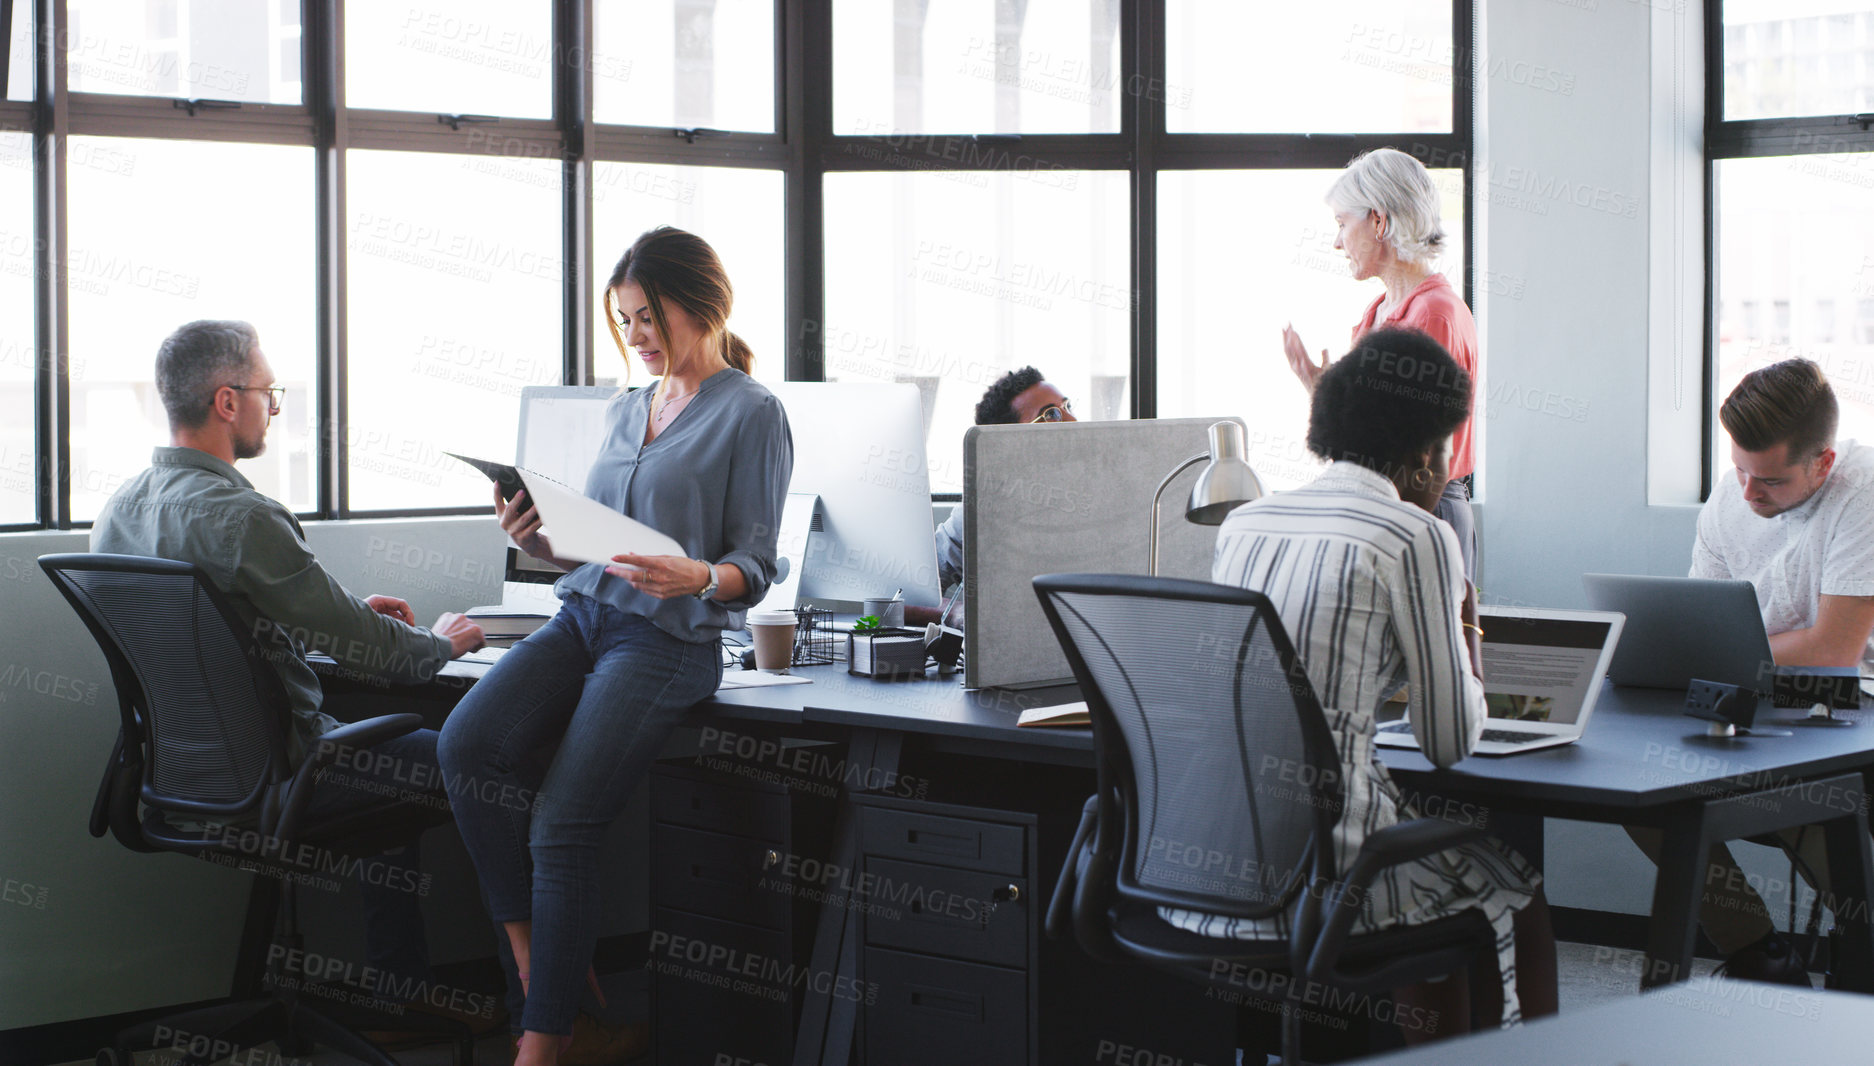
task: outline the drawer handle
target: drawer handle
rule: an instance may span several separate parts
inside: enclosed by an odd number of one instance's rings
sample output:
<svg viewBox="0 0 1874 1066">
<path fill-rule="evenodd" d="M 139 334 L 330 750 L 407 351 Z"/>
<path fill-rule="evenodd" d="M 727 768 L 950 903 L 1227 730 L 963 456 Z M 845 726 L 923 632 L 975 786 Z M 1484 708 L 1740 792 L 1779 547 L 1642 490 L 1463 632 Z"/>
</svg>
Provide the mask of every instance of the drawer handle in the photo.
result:
<svg viewBox="0 0 1874 1066">
<path fill-rule="evenodd" d="M 1011 883 L 993 891 L 992 900 L 999 902 L 1015 902 L 1021 899 L 1022 893 L 1019 885 Z"/>
<path fill-rule="evenodd" d="M 779 864 L 783 860 L 781 855 L 777 850 L 769 849 L 764 852 L 762 863 L 762 869 L 767 870 Z"/>
</svg>

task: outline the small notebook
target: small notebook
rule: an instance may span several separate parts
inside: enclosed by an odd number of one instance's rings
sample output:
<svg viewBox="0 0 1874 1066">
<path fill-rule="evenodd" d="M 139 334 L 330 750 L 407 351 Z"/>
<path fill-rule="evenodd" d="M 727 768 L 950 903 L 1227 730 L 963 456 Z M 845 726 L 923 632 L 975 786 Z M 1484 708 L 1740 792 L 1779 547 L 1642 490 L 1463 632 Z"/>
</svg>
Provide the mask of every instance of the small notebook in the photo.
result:
<svg viewBox="0 0 1874 1066">
<path fill-rule="evenodd" d="M 1091 724 L 1089 708 L 1087 702 L 1076 702 L 1023 711 L 1017 725 L 1027 727 L 1074 726 L 1087 726 Z"/>
</svg>

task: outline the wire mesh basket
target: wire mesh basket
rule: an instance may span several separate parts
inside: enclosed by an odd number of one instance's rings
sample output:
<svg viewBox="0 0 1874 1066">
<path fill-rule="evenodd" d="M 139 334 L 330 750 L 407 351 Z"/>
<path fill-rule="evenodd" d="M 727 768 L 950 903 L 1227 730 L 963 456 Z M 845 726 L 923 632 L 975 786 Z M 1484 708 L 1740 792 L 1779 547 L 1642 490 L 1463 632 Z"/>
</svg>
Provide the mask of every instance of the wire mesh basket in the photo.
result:
<svg viewBox="0 0 1874 1066">
<path fill-rule="evenodd" d="M 791 665 L 798 666 L 832 664 L 835 660 L 835 643 L 832 625 L 833 612 L 825 608 L 807 606 L 794 608 L 797 622 Z"/>
</svg>

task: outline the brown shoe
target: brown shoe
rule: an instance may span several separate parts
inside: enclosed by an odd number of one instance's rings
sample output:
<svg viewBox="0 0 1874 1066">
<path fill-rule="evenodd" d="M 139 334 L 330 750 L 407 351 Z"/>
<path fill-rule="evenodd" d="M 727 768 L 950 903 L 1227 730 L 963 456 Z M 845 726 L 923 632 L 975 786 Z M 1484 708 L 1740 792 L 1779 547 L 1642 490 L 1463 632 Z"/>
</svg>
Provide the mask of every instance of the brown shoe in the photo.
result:
<svg viewBox="0 0 1874 1066">
<path fill-rule="evenodd" d="M 571 1044 L 563 1050 L 558 1059 L 560 1066 L 619 1066 L 645 1054 L 650 1048 L 650 1027 L 647 1021 L 608 1025 L 581 1011 L 574 1020 Z"/>
</svg>

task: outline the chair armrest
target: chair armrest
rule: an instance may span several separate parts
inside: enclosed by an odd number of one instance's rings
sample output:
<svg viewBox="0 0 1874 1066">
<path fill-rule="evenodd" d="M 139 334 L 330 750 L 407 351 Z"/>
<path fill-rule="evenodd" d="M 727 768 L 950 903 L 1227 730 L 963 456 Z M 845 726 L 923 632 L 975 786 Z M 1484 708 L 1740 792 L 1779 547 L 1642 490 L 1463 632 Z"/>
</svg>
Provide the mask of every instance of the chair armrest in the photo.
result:
<svg viewBox="0 0 1874 1066">
<path fill-rule="evenodd" d="M 1433 855 L 1481 837 L 1484 833 L 1479 827 L 1463 825 L 1437 818 L 1424 817 L 1382 828 L 1366 838 L 1344 878 L 1332 883 L 1323 900 L 1327 915 L 1309 958 L 1307 970 L 1310 979 L 1320 979 L 1339 957 L 1354 922 L 1366 904 L 1369 888 L 1382 870 Z"/>
<path fill-rule="evenodd" d="M 281 842 L 292 840 L 298 828 L 298 823 L 309 803 L 316 774 L 334 760 L 342 749 L 365 747 L 413 732 L 422 726 L 423 719 L 419 714 L 403 713 L 376 717 L 343 725 L 312 740 L 310 748 L 290 784 L 283 810 L 269 835 Z"/>
</svg>

